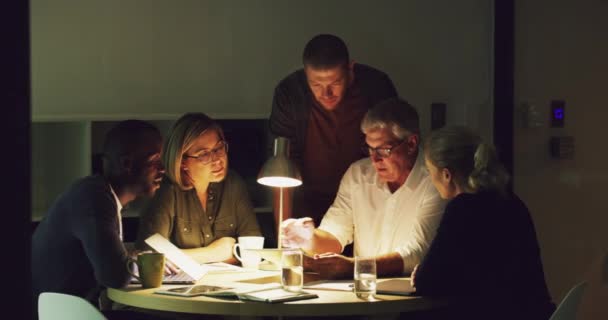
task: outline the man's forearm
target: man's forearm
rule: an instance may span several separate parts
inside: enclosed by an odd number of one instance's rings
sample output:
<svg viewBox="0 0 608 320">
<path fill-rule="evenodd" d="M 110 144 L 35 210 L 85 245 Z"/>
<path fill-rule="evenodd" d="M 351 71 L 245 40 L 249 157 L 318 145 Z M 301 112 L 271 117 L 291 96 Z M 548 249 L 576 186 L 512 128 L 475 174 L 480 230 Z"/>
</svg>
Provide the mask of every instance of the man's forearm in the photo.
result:
<svg viewBox="0 0 608 320">
<path fill-rule="evenodd" d="M 231 263 L 235 262 L 232 252 L 232 248 L 235 243 L 235 239 L 230 237 L 223 237 L 211 243 L 209 246 L 205 247 L 189 249 L 183 249 L 184 252 L 194 259 L 199 263 L 222 262 L 227 262 Z"/>
<path fill-rule="evenodd" d="M 335 236 L 325 231 L 319 229 L 315 229 L 313 236 L 310 242 L 302 248 L 306 253 L 311 255 L 324 253 L 329 252 L 337 253 L 341 253 L 342 247 L 340 243 Z"/>
<path fill-rule="evenodd" d="M 377 274 L 379 277 L 396 276 L 404 276 L 404 264 L 403 259 L 399 253 L 394 252 L 387 254 L 383 255 L 376 258 L 377 270 Z"/>
</svg>

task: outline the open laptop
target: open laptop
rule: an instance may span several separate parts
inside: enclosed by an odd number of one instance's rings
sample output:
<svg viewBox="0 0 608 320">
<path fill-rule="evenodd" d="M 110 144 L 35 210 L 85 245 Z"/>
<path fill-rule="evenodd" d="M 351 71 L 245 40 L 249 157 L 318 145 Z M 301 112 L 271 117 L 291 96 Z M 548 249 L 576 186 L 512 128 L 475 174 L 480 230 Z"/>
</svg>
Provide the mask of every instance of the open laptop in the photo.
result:
<svg viewBox="0 0 608 320">
<path fill-rule="evenodd" d="M 181 270 L 178 273 L 173 275 L 166 275 L 163 280 L 163 283 L 168 284 L 190 284 L 195 283 L 200 279 L 208 272 L 208 268 L 202 266 L 161 235 L 157 233 L 144 240 L 147 244 L 156 251 L 164 254 L 166 259 L 170 261 Z"/>
<path fill-rule="evenodd" d="M 156 251 L 164 254 L 166 259 L 170 261 L 181 270 L 179 273 L 172 275 L 166 275 L 163 279 L 163 284 L 194 284 L 206 274 L 210 272 L 236 272 L 241 271 L 242 268 L 224 263 L 217 263 L 201 265 L 182 251 L 161 235 L 157 233 L 144 240 L 148 245 Z M 138 283 L 137 278 L 133 278 L 132 282 Z"/>
</svg>

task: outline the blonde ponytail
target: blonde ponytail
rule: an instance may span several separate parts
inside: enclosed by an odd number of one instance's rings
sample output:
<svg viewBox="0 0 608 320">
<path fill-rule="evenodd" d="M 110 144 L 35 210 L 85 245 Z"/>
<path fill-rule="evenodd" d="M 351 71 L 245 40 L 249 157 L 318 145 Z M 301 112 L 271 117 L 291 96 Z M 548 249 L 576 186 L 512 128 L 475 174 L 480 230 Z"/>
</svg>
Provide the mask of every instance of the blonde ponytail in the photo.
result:
<svg viewBox="0 0 608 320">
<path fill-rule="evenodd" d="M 504 193 L 509 177 L 506 171 L 498 159 L 495 150 L 493 146 L 483 142 L 480 136 L 469 129 L 464 127 L 455 126 L 453 127 L 445 127 L 433 132 L 426 140 L 424 147 L 424 153 L 428 160 L 440 169 L 445 168 L 449 169 L 455 177 L 455 181 L 466 190 L 473 192 L 490 189 Z"/>
<path fill-rule="evenodd" d="M 494 189 L 504 192 L 507 183 L 509 178 L 504 168 L 497 158 L 497 157 L 494 147 L 483 142 L 480 142 L 477 146 L 473 157 L 474 161 L 473 169 L 469 175 L 467 181 L 470 188 L 476 191 L 483 189 Z"/>
</svg>

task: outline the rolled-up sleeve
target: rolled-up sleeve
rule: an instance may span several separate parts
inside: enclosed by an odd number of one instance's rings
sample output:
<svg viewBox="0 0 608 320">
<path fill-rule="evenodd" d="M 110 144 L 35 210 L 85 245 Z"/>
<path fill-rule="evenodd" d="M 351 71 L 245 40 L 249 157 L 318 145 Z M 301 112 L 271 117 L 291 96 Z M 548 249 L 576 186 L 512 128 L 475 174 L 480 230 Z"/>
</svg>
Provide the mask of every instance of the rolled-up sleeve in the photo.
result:
<svg viewBox="0 0 608 320">
<path fill-rule="evenodd" d="M 318 228 L 333 235 L 341 243 L 341 252 L 345 246 L 352 243 L 354 238 L 354 224 L 352 206 L 352 189 L 354 185 L 353 178 L 352 165 L 344 175 L 341 181 L 337 195 L 333 203 L 328 210 Z"/>
</svg>

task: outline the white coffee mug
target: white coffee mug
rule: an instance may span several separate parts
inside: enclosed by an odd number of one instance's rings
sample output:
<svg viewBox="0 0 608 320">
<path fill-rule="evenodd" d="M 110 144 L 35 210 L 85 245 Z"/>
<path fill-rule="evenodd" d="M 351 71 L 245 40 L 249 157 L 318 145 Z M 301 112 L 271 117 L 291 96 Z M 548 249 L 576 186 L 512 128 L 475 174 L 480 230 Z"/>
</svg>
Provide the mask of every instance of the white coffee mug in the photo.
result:
<svg viewBox="0 0 608 320">
<path fill-rule="evenodd" d="M 233 254 L 241 263 L 244 268 L 257 269 L 261 260 L 261 256 L 257 253 L 246 249 L 263 249 L 264 237 L 252 236 L 244 236 L 242 237 L 238 237 L 238 243 L 233 246 Z M 237 251 L 237 247 L 240 248 L 240 256 Z"/>
</svg>

